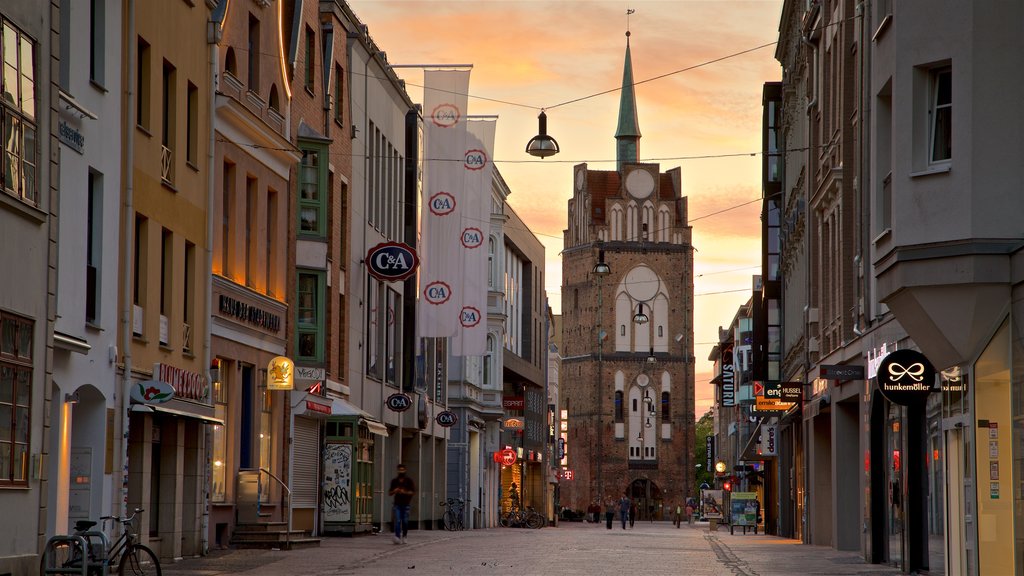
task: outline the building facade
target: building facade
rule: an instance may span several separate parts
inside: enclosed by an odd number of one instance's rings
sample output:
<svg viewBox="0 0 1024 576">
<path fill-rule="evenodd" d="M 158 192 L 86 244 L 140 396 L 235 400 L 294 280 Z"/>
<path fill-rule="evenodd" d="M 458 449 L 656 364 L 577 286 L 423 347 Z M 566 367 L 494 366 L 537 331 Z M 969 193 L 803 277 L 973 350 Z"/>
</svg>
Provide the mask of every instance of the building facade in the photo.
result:
<svg viewBox="0 0 1024 576">
<path fill-rule="evenodd" d="M 114 474 L 116 470 L 112 450 L 117 432 L 113 425 L 121 392 L 115 364 L 118 311 L 117 293 L 119 256 L 118 243 L 120 221 L 121 157 L 115 152 L 121 149 L 121 43 L 106 32 L 121 30 L 121 4 L 114 2 L 81 3 L 63 2 L 60 7 L 60 103 L 57 120 L 60 149 L 60 220 L 57 275 L 57 318 L 54 330 L 54 393 L 51 405 L 48 474 L 47 536 L 67 533 L 74 522 L 114 513 Z M 89 26 L 73 26 L 72 22 L 88 22 Z"/>
<path fill-rule="evenodd" d="M 120 64 L 126 75 L 124 162 L 126 177 L 122 199 L 119 347 L 122 374 L 119 429 L 126 441 L 114 458 L 122 467 L 120 495 L 124 515 L 137 507 L 145 510 L 136 524 L 142 538 L 163 560 L 204 553 L 207 547 L 209 456 L 206 440 L 209 425 L 218 424 L 207 369 L 209 358 L 207 320 L 210 316 L 207 293 L 210 201 L 210 107 L 212 52 L 206 32 L 212 6 L 207 3 L 137 3 L 124 21 L 127 46 Z M 149 389 L 163 386 L 173 389 L 173 399 L 160 403 L 125 398 L 135 388 Z"/>
<path fill-rule="evenodd" d="M 0 107 L 5 145 L 0 154 L 2 189 L 0 193 L 0 245 L 4 246 L 3 262 L 11 272 L 0 279 L 0 391 L 0 484 L 0 503 L 9 517 L 22 519 L 18 526 L 7 529 L 0 545 L 0 572 L 28 573 L 38 568 L 38 553 L 45 541 L 51 480 L 45 460 L 51 459 L 51 417 L 54 412 L 66 415 L 70 410 L 53 378 L 56 283 L 58 224 L 58 117 L 59 79 L 52 76 L 59 68 L 58 22 L 50 20 L 60 13 L 48 4 L 16 0 L 0 7 L 0 31 L 3 41 L 0 53 L 5 69 Z"/>
<path fill-rule="evenodd" d="M 290 308 L 286 299 L 289 201 L 292 196 L 291 170 L 299 161 L 298 150 L 290 143 L 290 88 L 283 61 L 282 12 L 262 2 L 236 0 L 219 2 L 212 16 L 216 25 L 216 60 L 212 170 L 211 303 L 210 318 L 212 398 L 218 421 L 212 427 L 209 541 L 213 547 L 227 547 L 238 524 L 251 524 L 261 517 L 283 520 L 288 512 L 282 511 L 283 489 L 268 474 L 281 478 L 289 428 L 283 426 L 287 393 L 268 389 L 267 367 L 273 358 L 286 355 Z"/>
<path fill-rule="evenodd" d="M 564 234 L 562 310 L 563 315 L 561 393 L 568 420 L 567 462 L 576 479 L 561 490 L 563 504 L 569 491 L 571 506 L 579 511 L 625 493 L 638 504 L 640 518 L 663 517 L 663 512 L 692 492 L 694 413 L 692 340 L 693 283 L 691 231 L 678 168 L 662 173 L 658 164 L 639 163 L 639 138 L 630 54 L 627 43 L 617 134 L 617 169 L 613 171 L 590 170 L 585 163 L 574 167 L 575 188 L 568 207 L 568 228 Z"/>
</svg>

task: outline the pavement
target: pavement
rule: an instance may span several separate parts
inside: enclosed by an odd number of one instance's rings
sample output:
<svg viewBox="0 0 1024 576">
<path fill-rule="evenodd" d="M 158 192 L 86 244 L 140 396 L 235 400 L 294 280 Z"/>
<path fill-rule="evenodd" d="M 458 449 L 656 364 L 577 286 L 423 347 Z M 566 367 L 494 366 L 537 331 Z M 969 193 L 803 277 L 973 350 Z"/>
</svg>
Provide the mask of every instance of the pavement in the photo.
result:
<svg viewBox="0 0 1024 576">
<path fill-rule="evenodd" d="M 518 576 L 565 575 L 668 576 L 766 576 L 813 575 L 843 576 L 896 575 L 903 573 L 892 567 L 867 564 L 858 552 L 842 552 L 789 539 L 737 531 L 731 536 L 727 526 L 712 532 L 707 522 L 675 528 L 670 522 L 637 522 L 632 528 L 622 529 L 618 522 L 611 531 L 602 524 L 567 522 L 541 529 L 501 528 L 449 532 L 438 530 L 410 531 L 407 544 L 395 545 L 390 534 L 323 538 L 320 547 L 289 551 L 271 550 L 214 550 L 207 556 L 163 564 L 163 576 L 244 574 L 250 576 L 404 575 L 415 576 L 452 575 Z"/>
</svg>

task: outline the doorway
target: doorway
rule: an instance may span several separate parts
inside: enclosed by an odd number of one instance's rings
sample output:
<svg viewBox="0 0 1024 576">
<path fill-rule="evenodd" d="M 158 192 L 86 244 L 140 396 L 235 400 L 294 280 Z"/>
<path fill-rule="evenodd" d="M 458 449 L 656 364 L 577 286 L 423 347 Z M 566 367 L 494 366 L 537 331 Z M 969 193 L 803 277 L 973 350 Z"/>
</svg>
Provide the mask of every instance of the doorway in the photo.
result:
<svg viewBox="0 0 1024 576">
<path fill-rule="evenodd" d="M 627 491 L 627 495 L 637 508 L 636 520 L 649 521 L 665 519 L 663 512 L 664 499 L 661 490 L 658 485 L 649 479 L 643 478 L 631 482 Z"/>
</svg>

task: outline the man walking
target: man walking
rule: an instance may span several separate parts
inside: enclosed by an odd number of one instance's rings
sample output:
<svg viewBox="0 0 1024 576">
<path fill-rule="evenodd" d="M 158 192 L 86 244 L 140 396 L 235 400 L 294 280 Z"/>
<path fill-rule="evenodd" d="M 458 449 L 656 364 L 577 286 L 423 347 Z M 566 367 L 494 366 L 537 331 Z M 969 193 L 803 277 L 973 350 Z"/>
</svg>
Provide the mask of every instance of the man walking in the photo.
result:
<svg viewBox="0 0 1024 576">
<path fill-rule="evenodd" d="M 629 517 L 631 501 L 624 492 L 618 503 L 619 513 L 622 527 L 625 531 Z"/>
<path fill-rule="evenodd" d="M 409 516 L 412 498 L 415 492 L 415 485 L 412 479 L 406 476 L 406 466 L 400 463 L 397 467 L 397 476 L 391 481 L 389 493 L 393 497 L 394 529 L 395 533 L 393 540 L 395 544 L 402 544 L 406 543 Z"/>
</svg>

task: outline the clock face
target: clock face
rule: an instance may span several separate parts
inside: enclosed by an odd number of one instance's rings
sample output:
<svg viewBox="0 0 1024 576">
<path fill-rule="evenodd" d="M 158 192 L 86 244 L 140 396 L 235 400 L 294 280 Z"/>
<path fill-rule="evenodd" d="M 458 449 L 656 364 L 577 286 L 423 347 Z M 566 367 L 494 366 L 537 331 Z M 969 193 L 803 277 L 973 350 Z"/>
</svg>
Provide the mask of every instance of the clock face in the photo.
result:
<svg viewBox="0 0 1024 576">
<path fill-rule="evenodd" d="M 585 185 L 586 177 L 585 170 L 581 169 L 576 172 L 575 179 L 575 189 L 578 191 L 582 191 Z"/>
<path fill-rule="evenodd" d="M 626 177 L 625 182 L 626 191 L 634 198 L 639 199 L 645 199 L 650 196 L 654 190 L 655 184 L 653 176 L 645 170 L 640 169 L 631 171 Z"/>
<path fill-rule="evenodd" d="M 650 382 L 649 375 L 641 373 L 636 377 L 636 383 L 639 387 L 643 388 L 648 386 Z"/>
</svg>

